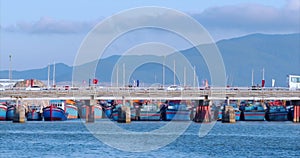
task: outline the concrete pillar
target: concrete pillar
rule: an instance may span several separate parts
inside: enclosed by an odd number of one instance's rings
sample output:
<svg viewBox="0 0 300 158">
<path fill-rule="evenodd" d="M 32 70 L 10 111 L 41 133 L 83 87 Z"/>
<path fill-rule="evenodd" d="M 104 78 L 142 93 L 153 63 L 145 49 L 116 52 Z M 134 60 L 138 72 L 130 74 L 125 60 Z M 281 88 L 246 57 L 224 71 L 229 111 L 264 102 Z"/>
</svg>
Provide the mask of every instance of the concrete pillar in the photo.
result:
<svg viewBox="0 0 300 158">
<path fill-rule="evenodd" d="M 293 102 L 292 100 L 292 105 L 294 105 L 294 111 L 293 116 L 294 114 L 293 121 L 295 123 L 299 123 L 300 121 L 300 100 L 294 100 Z"/>
<path fill-rule="evenodd" d="M 16 107 L 14 111 L 14 115 L 13 120 L 14 123 L 25 123 L 25 108 L 22 104 L 22 102 L 20 106 L 19 104 L 19 97 L 17 97 L 16 103 Z"/>
<path fill-rule="evenodd" d="M 233 107 L 231 106 L 225 106 L 225 108 L 223 108 L 222 115 L 222 123 L 234 123 L 236 122 L 235 117 L 235 112 Z"/>
<path fill-rule="evenodd" d="M 227 105 L 229 106 L 230 104 L 230 100 L 228 96 L 226 96 Z"/>
<path fill-rule="evenodd" d="M 91 98 L 89 102 L 90 103 L 86 105 L 86 123 L 93 123 L 95 122 L 94 111 L 94 106 L 96 103 L 96 99 L 95 101 L 94 96 L 91 96 Z"/>
<path fill-rule="evenodd" d="M 211 122 L 211 116 L 210 107 L 209 103 L 208 96 L 205 96 L 205 100 L 200 100 L 199 103 L 198 108 L 197 106 L 196 111 L 195 118 L 193 120 L 196 122 L 204 122 L 206 123 Z"/>
<path fill-rule="evenodd" d="M 122 101 L 123 105 L 119 108 L 118 109 L 118 122 L 121 123 L 130 123 L 131 121 L 131 114 L 130 107 L 126 106 L 126 102 L 125 97 L 122 97 Z"/>
<path fill-rule="evenodd" d="M 122 107 L 118 108 L 118 122 L 121 123 L 130 123 L 131 121 L 131 116 L 130 107 L 126 106 L 123 105 Z"/>
</svg>

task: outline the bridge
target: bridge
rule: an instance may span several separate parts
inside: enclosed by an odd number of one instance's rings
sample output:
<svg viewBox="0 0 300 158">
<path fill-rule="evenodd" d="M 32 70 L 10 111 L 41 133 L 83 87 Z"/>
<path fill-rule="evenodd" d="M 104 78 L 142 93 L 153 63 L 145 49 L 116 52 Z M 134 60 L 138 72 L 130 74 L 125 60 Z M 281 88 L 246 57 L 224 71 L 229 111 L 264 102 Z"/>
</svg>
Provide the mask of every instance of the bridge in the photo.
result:
<svg viewBox="0 0 300 158">
<path fill-rule="evenodd" d="M 58 99 L 65 100 L 69 99 L 78 100 L 88 100 L 92 98 L 98 100 L 120 100 L 124 99 L 129 100 L 203 100 L 207 95 L 209 100 L 223 100 L 227 97 L 233 100 L 300 100 L 300 90 L 293 91 L 283 88 L 269 88 L 255 89 L 244 87 L 230 88 L 220 87 L 216 87 L 208 89 L 191 88 L 180 91 L 169 91 L 162 89 L 137 87 L 133 88 L 125 87 L 105 87 L 97 88 L 92 87 L 88 88 L 81 88 L 73 90 L 57 90 L 49 90 L 29 91 L 22 89 L 15 89 L 0 91 L 0 100 L 13 100 L 17 98 L 21 98 L 24 100 L 47 100 Z"/>
</svg>

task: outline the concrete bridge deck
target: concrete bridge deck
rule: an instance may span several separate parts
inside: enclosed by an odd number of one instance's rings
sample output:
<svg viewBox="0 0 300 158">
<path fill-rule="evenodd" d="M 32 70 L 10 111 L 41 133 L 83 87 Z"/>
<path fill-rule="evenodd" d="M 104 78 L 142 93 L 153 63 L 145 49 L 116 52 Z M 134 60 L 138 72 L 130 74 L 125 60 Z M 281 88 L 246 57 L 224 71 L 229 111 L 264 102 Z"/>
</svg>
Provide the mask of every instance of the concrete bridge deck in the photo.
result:
<svg viewBox="0 0 300 158">
<path fill-rule="evenodd" d="M 300 100 L 300 90 L 292 91 L 283 88 L 279 89 L 274 88 L 274 89 L 269 88 L 254 90 L 247 88 L 212 88 L 207 90 L 203 89 L 202 90 L 193 88 L 187 89 L 180 91 L 172 91 L 144 88 L 139 87 L 135 88 L 106 87 L 102 88 L 87 89 L 81 88 L 77 90 L 49 90 L 31 91 L 21 90 L 23 89 L 15 90 L 10 90 L 0 91 L 0 100 L 8 100 L 12 99 L 21 98 L 24 100 L 40 100 L 63 99 L 89 99 L 93 96 L 94 99 L 115 99 L 120 100 L 124 98 L 130 100 L 136 99 L 145 100 L 151 99 L 154 100 L 202 100 L 207 95 L 209 100 L 222 100 L 229 96 L 230 99 L 241 100 Z"/>
</svg>

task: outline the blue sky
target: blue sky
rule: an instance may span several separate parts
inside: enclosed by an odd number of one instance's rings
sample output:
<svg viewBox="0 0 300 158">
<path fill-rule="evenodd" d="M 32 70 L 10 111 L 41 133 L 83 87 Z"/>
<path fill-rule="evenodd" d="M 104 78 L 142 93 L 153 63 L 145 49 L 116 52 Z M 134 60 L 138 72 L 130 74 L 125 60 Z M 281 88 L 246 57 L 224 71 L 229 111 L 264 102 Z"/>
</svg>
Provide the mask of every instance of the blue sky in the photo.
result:
<svg viewBox="0 0 300 158">
<path fill-rule="evenodd" d="M 215 41 L 244 35 L 254 33 L 291 33 L 300 32 L 300 0 L 294 0 L 208 0 L 189 0 L 182 2 L 177 2 L 173 0 L 142 0 L 120 1 L 110 0 L 104 1 L 92 0 L 88 1 L 84 0 L 66 0 L 62 1 L 54 0 L 46 0 L 42 1 L 36 0 L 26 0 L 22 1 L 12 0 L 0 0 L 0 70 L 9 69 L 8 57 L 11 53 L 13 61 L 13 69 L 18 70 L 22 70 L 45 67 L 48 63 L 61 62 L 72 65 L 78 49 L 83 39 L 91 28 L 105 18 L 126 9 L 145 6 L 156 6 L 172 8 L 189 14 L 202 24 L 210 33 Z M 182 45 L 182 49 L 186 48 L 187 46 Z M 107 56 L 112 55 L 108 52 Z M 180 45 L 178 49 L 181 49 Z"/>
</svg>

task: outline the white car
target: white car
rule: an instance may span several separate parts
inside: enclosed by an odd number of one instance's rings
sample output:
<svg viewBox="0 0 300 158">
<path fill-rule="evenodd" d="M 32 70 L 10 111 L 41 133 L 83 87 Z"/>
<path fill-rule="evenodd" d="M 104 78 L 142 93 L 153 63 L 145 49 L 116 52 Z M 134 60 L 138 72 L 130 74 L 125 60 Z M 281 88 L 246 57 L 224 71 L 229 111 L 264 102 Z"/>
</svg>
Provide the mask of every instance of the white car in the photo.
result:
<svg viewBox="0 0 300 158">
<path fill-rule="evenodd" d="M 33 87 L 28 87 L 24 90 L 31 91 L 40 91 L 42 89 L 38 86 L 31 86 Z"/>
<path fill-rule="evenodd" d="M 172 85 L 168 87 L 167 86 L 167 91 L 180 91 L 184 90 L 184 88 L 177 85 Z"/>
</svg>

